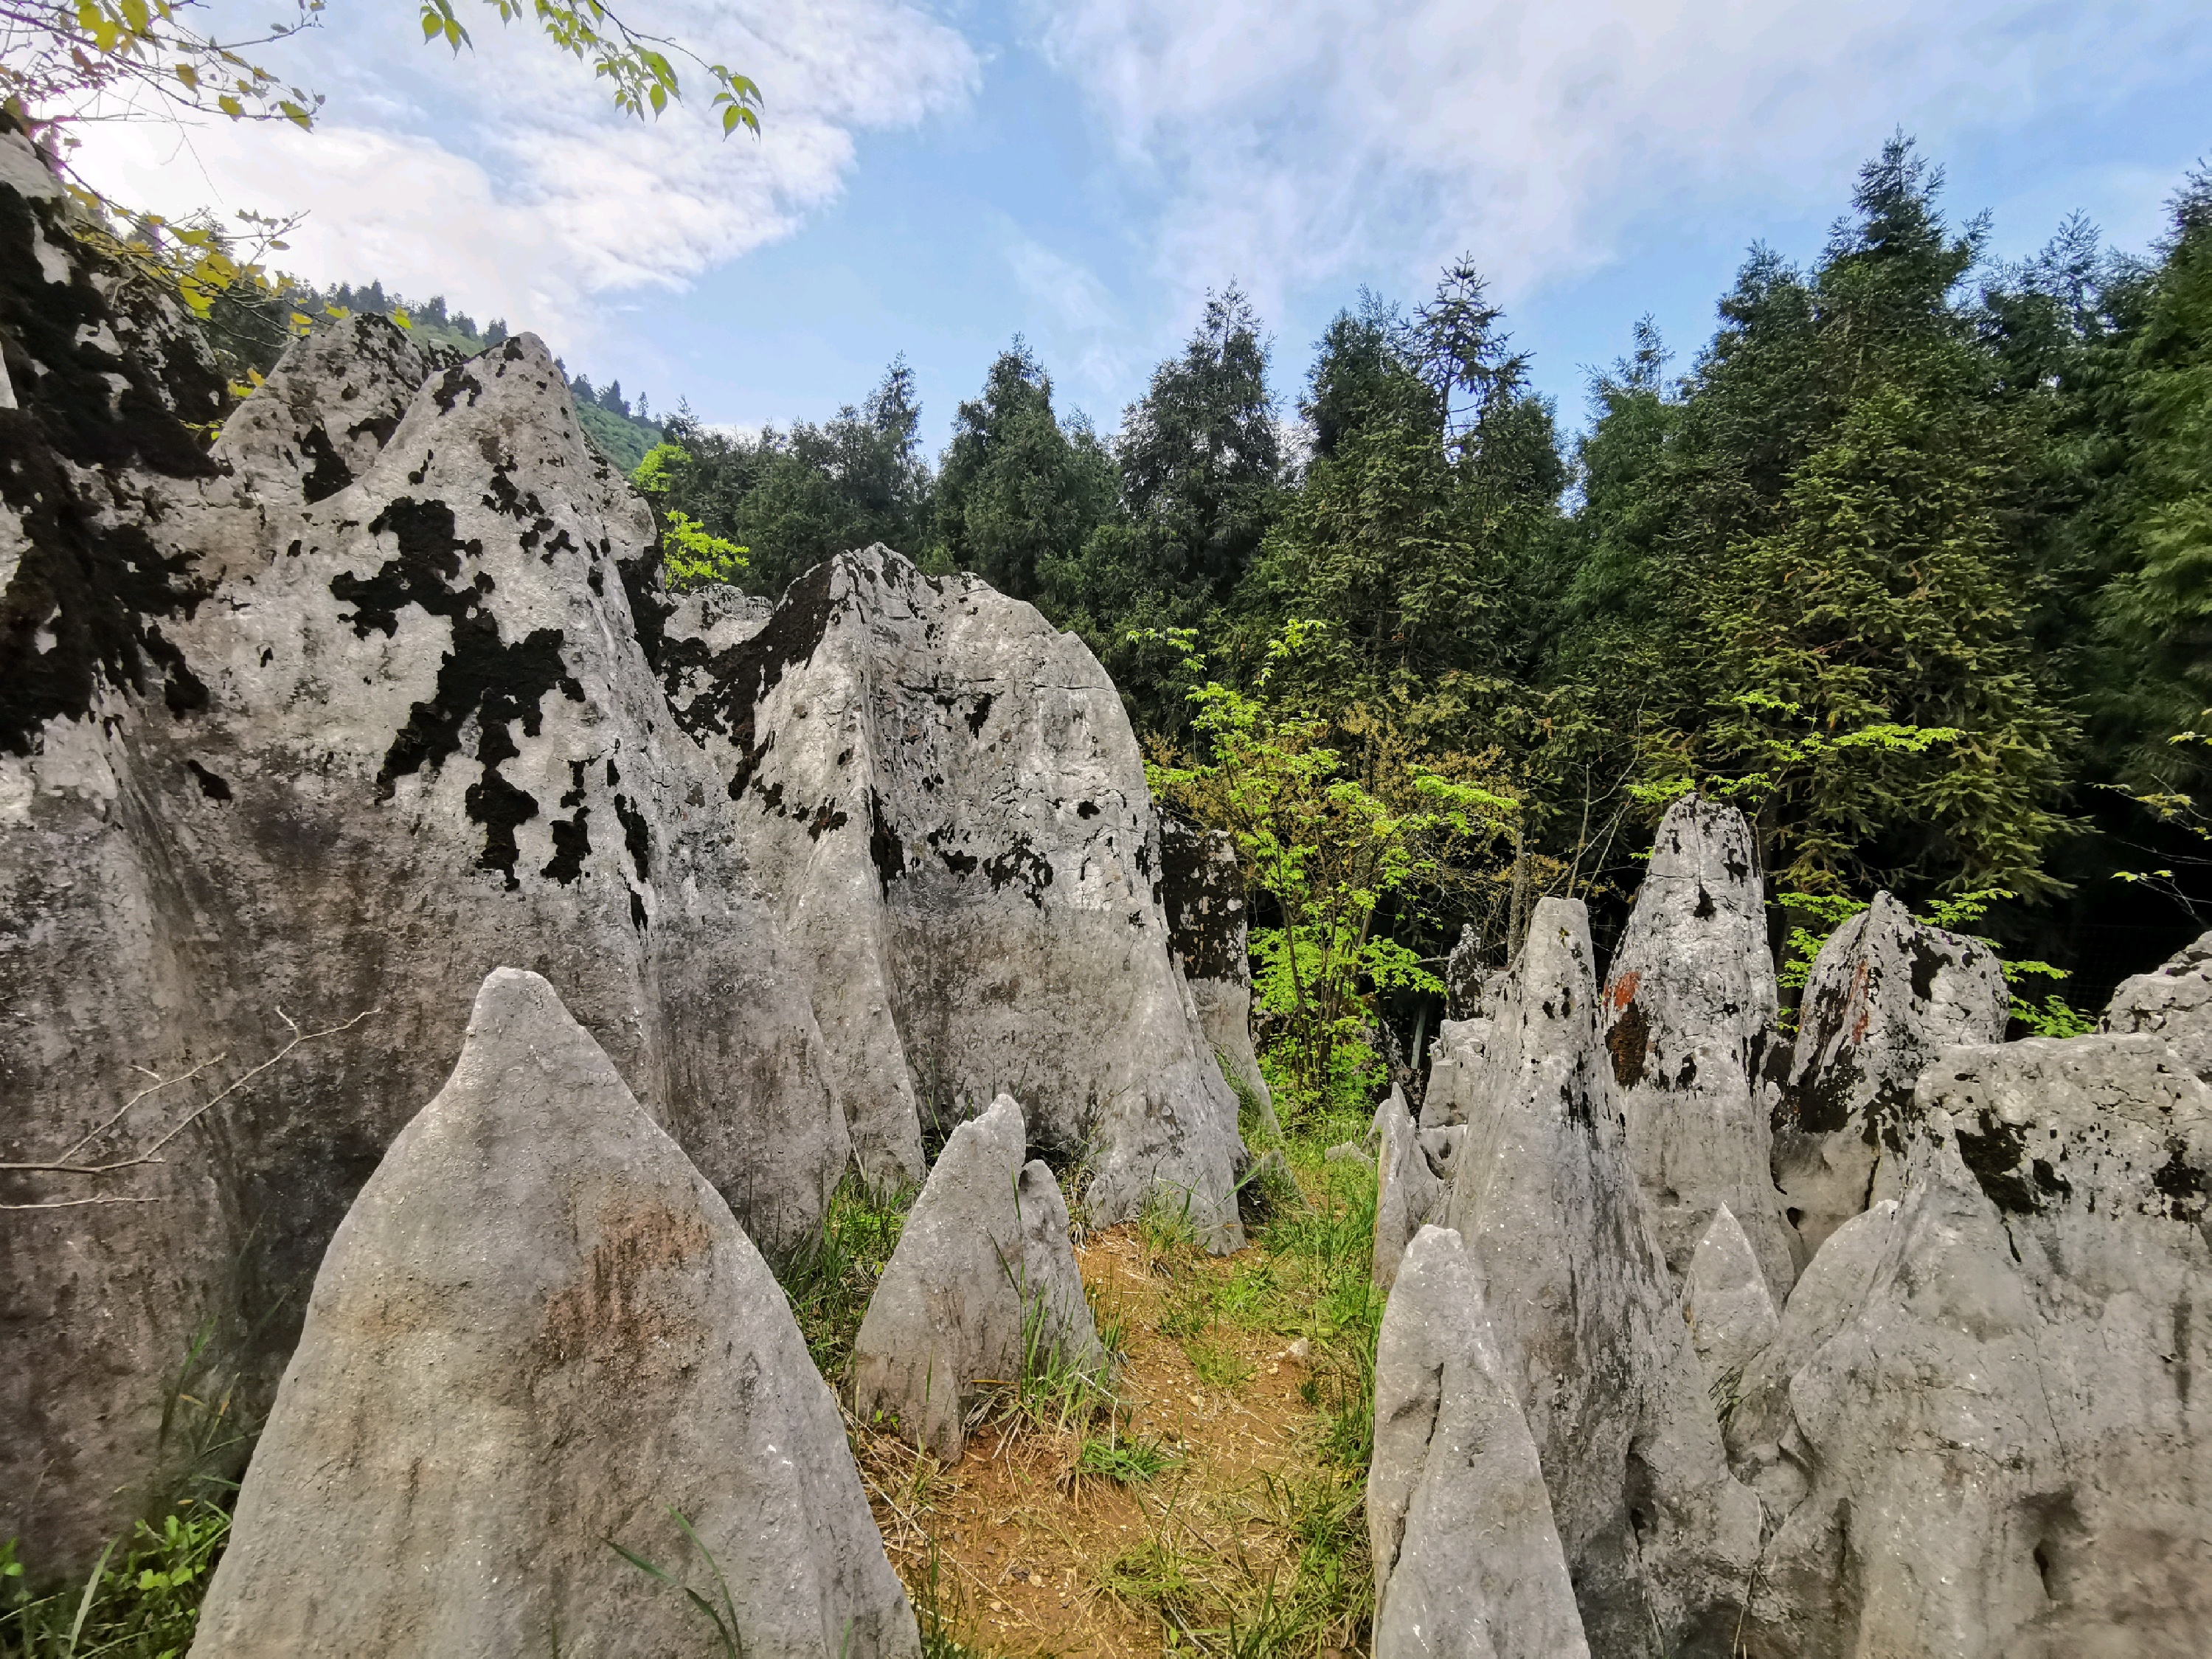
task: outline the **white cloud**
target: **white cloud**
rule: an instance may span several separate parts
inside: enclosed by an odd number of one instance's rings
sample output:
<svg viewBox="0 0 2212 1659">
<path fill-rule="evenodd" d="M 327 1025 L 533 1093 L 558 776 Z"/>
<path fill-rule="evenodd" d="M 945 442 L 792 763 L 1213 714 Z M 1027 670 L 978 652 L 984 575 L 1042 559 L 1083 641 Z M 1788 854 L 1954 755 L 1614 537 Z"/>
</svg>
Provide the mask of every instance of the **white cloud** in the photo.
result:
<svg viewBox="0 0 2212 1659">
<path fill-rule="evenodd" d="M 1130 326 L 1121 305 L 1104 283 L 1088 268 L 1012 228 L 1005 253 L 1018 285 L 1060 361 L 1051 367 L 1066 369 L 1067 380 L 1089 388 L 1120 384 L 1138 367 L 1129 348 Z M 1087 411 L 1111 424 L 1119 411 Z M 1063 395 L 1056 398 L 1063 415 L 1068 412 L 1069 399 Z"/>
<path fill-rule="evenodd" d="M 684 76 L 695 101 L 646 124 L 613 113 L 604 85 L 520 23 L 503 31 L 488 13 L 458 59 L 421 44 L 410 7 L 361 7 L 294 46 L 306 58 L 298 76 L 331 95 L 317 131 L 215 124 L 183 136 L 155 125 L 119 126 L 92 133 L 82 160 L 88 173 L 120 199 L 174 213 L 209 203 L 307 216 L 284 263 L 315 280 L 380 278 L 406 293 L 441 292 L 470 312 L 588 343 L 605 309 L 595 297 L 625 289 L 679 287 L 710 267 L 783 237 L 836 195 L 854 162 L 856 131 L 913 125 L 967 101 L 980 82 L 979 62 L 964 39 L 906 0 L 820 0 L 791 10 L 673 0 L 641 21 L 759 82 L 764 94 L 763 136 L 720 138 L 697 71 Z"/>
<path fill-rule="evenodd" d="M 1165 281 L 1187 291 L 1240 273 L 1265 311 L 1279 314 L 1283 295 L 1382 264 L 1418 285 L 1448 256 L 1470 247 L 1507 299 L 1607 262 L 1638 220 L 1752 198 L 1802 206 L 1834 200 L 1834 179 L 1902 121 L 1940 150 L 1947 136 L 2016 131 L 2058 102 L 2117 102 L 2212 63 L 2212 38 L 2185 0 L 2124 8 L 2022 6 L 1997 0 L 1549 0 L 1549 3 L 1413 0 L 1383 5 L 1333 0 L 1029 0 L 1046 56 L 1085 91 L 1137 191 L 1163 198 L 1153 230 L 1153 263 Z"/>
</svg>

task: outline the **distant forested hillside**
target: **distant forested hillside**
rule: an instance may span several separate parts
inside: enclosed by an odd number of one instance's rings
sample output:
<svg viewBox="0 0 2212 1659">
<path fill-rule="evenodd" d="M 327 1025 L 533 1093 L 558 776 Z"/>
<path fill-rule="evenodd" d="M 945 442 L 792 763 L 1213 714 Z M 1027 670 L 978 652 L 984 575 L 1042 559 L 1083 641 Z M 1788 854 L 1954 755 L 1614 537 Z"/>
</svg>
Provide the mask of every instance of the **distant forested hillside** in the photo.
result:
<svg viewBox="0 0 2212 1659">
<path fill-rule="evenodd" d="M 1363 293 L 1316 341 L 1290 426 L 1269 395 L 1265 327 L 1240 293 L 1223 292 L 1110 435 L 1057 406 L 1050 373 L 1018 337 L 956 415 L 951 441 L 933 467 L 921 453 L 914 377 L 897 363 L 872 395 L 825 422 L 735 436 L 677 418 L 642 477 L 666 517 L 750 550 L 743 581 L 769 594 L 832 550 L 880 538 L 937 571 L 973 570 L 1083 635 L 1115 674 L 1168 784 L 1228 799 L 1212 765 L 1257 734 L 1385 803 L 1458 779 L 1501 805 L 1449 863 L 1394 884 L 1358 926 L 1431 963 L 1469 921 L 1495 958 L 1538 891 L 1590 896 L 1602 928 L 1638 877 L 1632 848 L 1668 799 L 1693 787 L 1740 803 L 1753 818 L 1784 956 L 1881 887 L 2074 975 L 2023 981 L 2033 1012 L 2055 990 L 2084 1006 L 2212 921 L 2204 813 L 2212 706 L 2212 177 L 2183 180 L 2157 246 L 2115 251 L 2078 216 L 2022 264 L 1992 259 L 1983 220 L 1954 218 L 1939 171 L 1900 138 L 1867 164 L 1826 246 L 1803 264 L 1755 242 L 1704 343 L 1681 362 L 1644 322 L 1630 356 L 1590 380 L 1587 425 L 1566 438 L 1469 259 L 1411 307 Z"/>
</svg>

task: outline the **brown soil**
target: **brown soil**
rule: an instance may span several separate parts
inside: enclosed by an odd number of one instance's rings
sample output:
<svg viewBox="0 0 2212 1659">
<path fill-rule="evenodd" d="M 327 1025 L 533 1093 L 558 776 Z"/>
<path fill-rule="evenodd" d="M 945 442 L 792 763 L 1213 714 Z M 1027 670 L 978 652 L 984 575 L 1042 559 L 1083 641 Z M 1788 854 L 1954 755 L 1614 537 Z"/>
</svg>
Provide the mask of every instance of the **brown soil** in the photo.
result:
<svg viewBox="0 0 2212 1659">
<path fill-rule="evenodd" d="M 1270 1522 L 1270 1477 L 1295 1476 L 1314 1467 L 1306 1443 L 1315 1413 L 1299 1397 L 1304 1347 L 1274 1330 L 1220 1318 L 1185 1335 L 1163 1334 L 1160 1323 L 1190 1331 L 1194 1297 L 1225 1284 L 1256 1252 L 1212 1260 L 1185 1252 L 1154 1260 L 1130 1224 L 1091 1235 L 1077 1251 L 1084 1279 L 1106 1319 L 1120 1316 L 1126 1353 L 1109 1424 L 1103 1412 L 1086 1431 L 1162 1442 L 1176 1462 L 1149 1481 L 1127 1486 L 1074 1471 L 1082 1432 L 1001 1414 L 971 1434 L 961 1461 L 947 1468 L 894 1438 L 854 1425 L 860 1464 L 894 1565 L 925 1604 L 935 1547 L 935 1601 L 958 1638 L 994 1654 L 1135 1656 L 1159 1654 L 1167 1629 L 1156 1606 L 1114 1586 L 1115 1564 L 1156 1540 L 1266 1576 L 1286 1565 L 1291 1546 Z M 1231 1386 L 1203 1381 L 1189 1354 L 1196 1347 L 1213 1373 L 1249 1372 Z"/>
</svg>

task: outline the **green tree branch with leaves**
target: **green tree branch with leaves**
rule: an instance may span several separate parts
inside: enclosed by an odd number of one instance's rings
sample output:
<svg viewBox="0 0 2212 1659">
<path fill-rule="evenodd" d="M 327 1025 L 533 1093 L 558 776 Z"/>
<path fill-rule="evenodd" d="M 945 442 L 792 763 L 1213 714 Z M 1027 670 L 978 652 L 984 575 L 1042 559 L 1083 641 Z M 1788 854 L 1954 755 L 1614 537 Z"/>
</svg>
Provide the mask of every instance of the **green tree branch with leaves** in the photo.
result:
<svg viewBox="0 0 2212 1659">
<path fill-rule="evenodd" d="M 1283 1056 L 1299 1090 L 1308 1100 L 1329 1099 L 1361 1083 L 1376 1060 L 1365 1040 L 1376 994 L 1404 989 L 1441 994 L 1441 982 L 1386 926 L 1424 902 L 1468 883 L 1474 866 L 1513 835 L 1522 805 L 1463 757 L 1418 760 L 1403 736 L 1359 708 L 1322 718 L 1276 696 L 1276 676 L 1323 636 L 1329 623 L 1294 618 L 1272 642 L 1250 693 L 1210 678 L 1189 629 L 1152 637 L 1179 648 L 1191 686 L 1193 757 L 1184 764 L 1157 750 L 1146 770 L 1154 794 L 1175 809 L 1232 836 L 1249 880 L 1275 901 L 1280 925 L 1252 933 L 1261 1010 L 1281 1021 Z"/>
</svg>

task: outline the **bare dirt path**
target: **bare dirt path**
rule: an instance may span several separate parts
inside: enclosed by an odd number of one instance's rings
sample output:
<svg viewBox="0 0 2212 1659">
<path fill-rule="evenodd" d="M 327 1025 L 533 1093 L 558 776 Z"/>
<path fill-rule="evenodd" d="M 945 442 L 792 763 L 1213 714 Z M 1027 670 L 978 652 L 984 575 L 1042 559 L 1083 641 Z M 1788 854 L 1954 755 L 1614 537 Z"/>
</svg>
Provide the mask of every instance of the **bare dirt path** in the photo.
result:
<svg viewBox="0 0 2212 1659">
<path fill-rule="evenodd" d="M 991 1654 L 1148 1658 L 1166 1650 L 1327 1656 L 1357 1649 L 1365 1625 L 1364 1530 L 1354 1473 L 1331 1452 L 1326 1410 L 1332 1399 L 1310 1334 L 1327 1290 L 1304 1258 L 1255 1244 L 1222 1259 L 1159 1241 L 1139 1223 L 1089 1236 L 1077 1255 L 1102 1324 L 1125 1354 L 1110 1403 L 1082 1425 L 1003 1412 L 972 1435 L 961 1462 L 945 1469 L 892 1437 L 855 1428 L 856 1450 L 892 1559 L 925 1610 L 959 1646 Z M 1117 1462 L 1116 1453 L 1158 1472 L 1127 1484 L 1084 1468 Z"/>
</svg>

